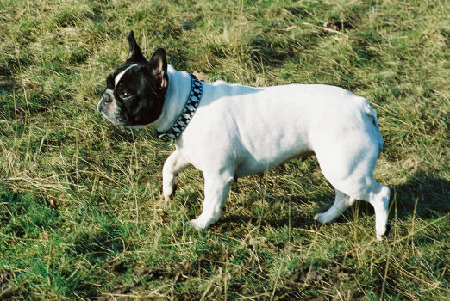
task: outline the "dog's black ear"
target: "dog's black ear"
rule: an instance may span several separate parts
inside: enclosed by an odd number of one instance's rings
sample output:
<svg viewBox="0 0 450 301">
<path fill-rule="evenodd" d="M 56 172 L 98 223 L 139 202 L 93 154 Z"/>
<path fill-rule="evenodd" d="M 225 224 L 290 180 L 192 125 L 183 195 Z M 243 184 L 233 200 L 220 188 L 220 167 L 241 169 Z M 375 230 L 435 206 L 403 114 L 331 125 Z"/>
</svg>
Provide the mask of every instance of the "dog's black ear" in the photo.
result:
<svg viewBox="0 0 450 301">
<path fill-rule="evenodd" d="M 128 37 L 129 49 L 128 57 L 128 61 L 139 62 L 147 62 L 147 61 L 142 54 L 141 50 L 135 39 L 134 35 L 134 31 L 133 30 L 129 33 Z"/>
<path fill-rule="evenodd" d="M 154 53 L 151 59 L 148 64 L 148 66 L 149 70 L 160 88 L 166 88 L 168 84 L 167 69 L 167 64 L 166 53 L 165 49 L 161 48 L 158 48 Z"/>
</svg>

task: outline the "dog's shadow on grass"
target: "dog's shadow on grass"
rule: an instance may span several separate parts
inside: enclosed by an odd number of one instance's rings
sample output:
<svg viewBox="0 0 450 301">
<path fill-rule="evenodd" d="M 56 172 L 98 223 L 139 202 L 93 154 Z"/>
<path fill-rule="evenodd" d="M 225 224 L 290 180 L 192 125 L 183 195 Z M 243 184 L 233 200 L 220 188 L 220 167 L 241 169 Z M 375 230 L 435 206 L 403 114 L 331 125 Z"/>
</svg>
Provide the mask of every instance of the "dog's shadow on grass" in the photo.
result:
<svg viewBox="0 0 450 301">
<path fill-rule="evenodd" d="M 450 185 L 449 181 L 430 172 L 419 169 L 410 177 L 408 181 L 402 184 L 392 187 L 392 193 L 390 205 L 390 217 L 397 216 L 397 218 L 403 218 L 414 215 L 423 219 L 435 218 L 450 213 L 450 194 L 449 196 Z"/>
<path fill-rule="evenodd" d="M 450 213 L 450 196 L 449 194 L 450 182 L 432 173 L 420 170 L 417 170 L 406 182 L 399 185 L 391 186 L 391 195 L 389 219 L 405 219 L 414 216 L 424 219 L 436 218 Z M 287 225 L 293 228 L 302 228 L 309 227 L 317 223 L 314 219 L 314 214 L 326 211 L 333 204 L 334 194 L 329 194 L 321 195 L 314 199 L 303 199 L 305 197 L 295 196 L 275 201 L 289 203 L 301 206 L 306 203 L 311 202 L 318 204 L 318 210 L 312 214 L 310 212 L 302 213 L 297 211 L 290 216 L 286 216 L 285 212 L 275 212 L 262 219 L 257 217 L 228 213 L 221 221 L 222 223 L 241 224 L 253 223 L 258 224 L 269 225 L 275 228 L 285 227 Z M 334 221 L 336 223 L 345 223 L 362 215 L 374 215 L 373 207 L 367 201 L 356 201 L 354 205 L 346 210 L 343 214 Z M 268 208 L 267 210 L 280 210 L 278 209 Z M 277 215 L 281 217 L 274 217 Z"/>
</svg>

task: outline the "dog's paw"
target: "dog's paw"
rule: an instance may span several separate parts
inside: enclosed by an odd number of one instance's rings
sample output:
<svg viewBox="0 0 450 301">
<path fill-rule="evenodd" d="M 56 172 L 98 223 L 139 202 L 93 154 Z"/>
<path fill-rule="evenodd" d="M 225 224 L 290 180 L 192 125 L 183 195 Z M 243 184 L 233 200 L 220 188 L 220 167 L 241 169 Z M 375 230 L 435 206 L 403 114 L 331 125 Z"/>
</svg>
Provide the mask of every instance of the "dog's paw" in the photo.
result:
<svg viewBox="0 0 450 301">
<path fill-rule="evenodd" d="M 167 185 L 163 185 L 163 191 L 164 199 L 167 201 L 173 200 L 175 193 L 175 192 L 177 188 L 177 184 L 176 183 L 172 185 L 171 184 Z"/>
<path fill-rule="evenodd" d="M 163 192 L 164 196 L 164 199 L 167 201 L 173 200 L 173 195 L 174 194 L 170 193 Z"/>
<path fill-rule="evenodd" d="M 207 225 L 199 219 L 192 219 L 189 223 L 189 225 L 195 229 L 200 231 L 201 230 L 206 230 L 208 227 L 208 225 Z"/>
<path fill-rule="evenodd" d="M 320 223 L 323 224 L 329 223 L 331 220 L 328 215 L 327 212 L 322 212 L 324 213 L 319 213 L 315 215 L 314 219 Z"/>
<path fill-rule="evenodd" d="M 379 235 L 377 233 L 377 241 L 383 241 L 383 240 L 388 238 L 390 232 L 392 227 L 390 223 L 388 221 L 386 224 L 386 227 L 383 234 Z"/>
</svg>

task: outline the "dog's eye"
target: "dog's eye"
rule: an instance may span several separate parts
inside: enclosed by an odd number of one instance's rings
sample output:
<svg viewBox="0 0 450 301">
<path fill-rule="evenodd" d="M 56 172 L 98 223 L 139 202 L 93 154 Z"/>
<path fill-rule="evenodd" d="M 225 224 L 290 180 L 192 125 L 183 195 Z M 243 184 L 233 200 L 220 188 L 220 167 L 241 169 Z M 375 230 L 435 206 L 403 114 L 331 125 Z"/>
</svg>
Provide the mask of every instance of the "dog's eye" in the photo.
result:
<svg viewBox="0 0 450 301">
<path fill-rule="evenodd" d="M 120 98 L 122 98 L 124 100 L 128 99 L 128 98 L 133 95 L 129 92 L 131 91 L 126 90 L 122 90 L 122 92 L 121 90 L 119 94 Z"/>
<path fill-rule="evenodd" d="M 117 94 L 118 94 L 120 98 L 126 98 L 130 96 L 131 94 L 128 89 L 124 87 L 122 83 L 119 83 L 118 87 L 116 88 Z"/>
</svg>

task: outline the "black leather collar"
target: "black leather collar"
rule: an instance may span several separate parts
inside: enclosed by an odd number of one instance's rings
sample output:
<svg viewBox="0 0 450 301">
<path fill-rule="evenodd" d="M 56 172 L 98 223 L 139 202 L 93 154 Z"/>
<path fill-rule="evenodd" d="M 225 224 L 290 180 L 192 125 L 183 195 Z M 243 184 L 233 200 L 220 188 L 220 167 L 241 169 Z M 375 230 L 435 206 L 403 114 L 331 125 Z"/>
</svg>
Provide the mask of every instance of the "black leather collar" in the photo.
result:
<svg viewBox="0 0 450 301">
<path fill-rule="evenodd" d="M 191 91 L 189 96 L 181 113 L 170 129 L 164 132 L 160 132 L 155 129 L 155 135 L 156 137 L 166 141 L 170 141 L 174 142 L 182 133 L 188 125 L 195 113 L 200 102 L 201 98 L 203 94 L 203 84 L 196 78 L 197 77 L 190 72 L 191 78 Z"/>
</svg>

